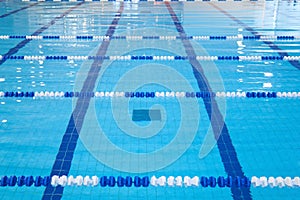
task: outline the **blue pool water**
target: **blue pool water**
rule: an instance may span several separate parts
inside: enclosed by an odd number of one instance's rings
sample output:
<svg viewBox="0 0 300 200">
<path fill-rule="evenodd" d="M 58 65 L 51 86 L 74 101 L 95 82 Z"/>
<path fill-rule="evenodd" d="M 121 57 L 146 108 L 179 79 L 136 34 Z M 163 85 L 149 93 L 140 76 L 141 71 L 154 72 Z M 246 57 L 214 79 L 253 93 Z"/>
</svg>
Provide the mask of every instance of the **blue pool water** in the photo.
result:
<svg viewBox="0 0 300 200">
<path fill-rule="evenodd" d="M 296 199 L 300 194 L 299 186 L 272 187 L 236 186 L 229 187 L 195 186 L 155 186 L 151 183 L 146 187 L 133 187 L 69 186 L 23 186 L 4 184 L 4 177 L 17 176 L 82 176 L 147 177 L 194 176 L 217 177 L 267 177 L 298 177 L 300 164 L 300 92 L 300 11 L 299 1 L 247 1 L 137 2 L 27 2 L 2 0 L 0 8 L 0 174 L 0 199 L 211 199 Z M 141 115 L 134 117 L 134 109 Z"/>
</svg>

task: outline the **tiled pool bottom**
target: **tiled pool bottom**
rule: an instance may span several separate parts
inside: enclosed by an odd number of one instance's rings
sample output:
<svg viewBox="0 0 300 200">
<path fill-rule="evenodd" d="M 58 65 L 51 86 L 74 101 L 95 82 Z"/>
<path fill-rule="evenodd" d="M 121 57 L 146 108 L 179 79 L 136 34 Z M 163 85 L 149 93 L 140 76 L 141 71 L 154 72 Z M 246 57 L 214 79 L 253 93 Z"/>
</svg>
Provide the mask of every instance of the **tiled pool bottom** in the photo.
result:
<svg viewBox="0 0 300 200">
<path fill-rule="evenodd" d="M 0 126 L 1 182 L 0 193 L 1 199 L 196 199 L 202 198 L 215 199 L 296 199 L 299 194 L 299 67 L 299 3 L 285 1 L 197 2 L 36 2 L 1 1 L 0 19 L 5 26 L 1 26 L 0 43 L 1 56 L 0 65 Z"/>
</svg>

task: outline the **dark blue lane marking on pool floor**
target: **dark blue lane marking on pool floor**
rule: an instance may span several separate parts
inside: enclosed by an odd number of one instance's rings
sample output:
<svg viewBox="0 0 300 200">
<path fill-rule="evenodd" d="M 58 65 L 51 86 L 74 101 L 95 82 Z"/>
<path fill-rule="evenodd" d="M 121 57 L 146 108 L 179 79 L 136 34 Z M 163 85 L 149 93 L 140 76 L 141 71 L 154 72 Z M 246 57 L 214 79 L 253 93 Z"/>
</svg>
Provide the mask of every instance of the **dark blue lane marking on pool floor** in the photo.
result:
<svg viewBox="0 0 300 200">
<path fill-rule="evenodd" d="M 75 9 L 82 5 L 85 2 L 80 2 L 63 13 L 60 16 L 56 17 L 47 24 L 42 27 L 34 32 L 32 35 L 33 36 L 37 36 L 39 35 L 46 30 L 51 26 L 55 24 L 56 22 L 57 21 L 61 19 L 67 15 Z M 33 39 L 24 39 L 14 47 L 12 48 L 5 54 L 3 56 L 7 57 L 11 56 L 15 54 L 28 43 Z M 6 60 L 7 59 L 4 59 L 0 60 L 0 65 L 2 65 Z"/>
<path fill-rule="evenodd" d="M 76 104 L 75 108 L 71 116 L 65 133 L 62 139 L 60 147 L 55 159 L 50 176 L 56 175 L 60 176 L 64 175 L 68 175 L 71 167 L 71 164 L 78 139 L 82 126 L 92 95 L 87 96 L 79 97 Z M 84 83 L 81 92 L 88 92 L 92 93 L 95 87 L 96 81 L 98 77 L 101 67 L 103 60 L 95 60 L 92 64 Z M 63 193 L 64 187 L 59 186 L 57 187 L 53 187 L 50 185 L 46 187 L 43 196 L 42 200 L 55 199 L 61 199 Z M 111 37 L 114 33 L 119 20 L 124 9 L 124 3 L 122 2 L 119 9 L 107 31 L 105 35 Z M 103 40 L 97 52 L 96 56 L 105 56 L 107 50 L 111 40 Z"/>
<path fill-rule="evenodd" d="M 0 18 L 3 18 L 11 15 L 23 10 L 27 9 L 36 5 L 40 4 L 40 2 L 36 2 L 38 3 L 34 3 L 27 6 L 25 6 L 19 9 L 15 10 L 12 11 L 7 13 L 0 16 Z"/>
<path fill-rule="evenodd" d="M 214 134 L 220 154 L 226 173 L 230 176 L 236 177 L 237 176 L 243 177 L 245 176 L 240 163 L 238 159 L 237 154 L 231 140 L 228 130 L 227 126 L 219 109 L 216 101 L 214 97 L 209 98 L 205 98 L 203 99 L 207 113 L 211 122 Z M 189 40 L 185 39 L 186 35 L 185 31 L 171 6 L 169 2 L 165 2 L 165 3 L 178 32 L 182 40 L 183 45 L 187 54 L 189 58 L 189 61 L 193 68 L 193 72 L 198 84 L 198 86 L 201 91 L 205 91 L 212 92 L 209 84 L 207 79 L 204 74 L 201 64 L 195 59 L 196 54 Z M 231 188 L 232 195 L 234 199 L 252 199 L 251 193 L 249 188 L 244 187 L 240 188 L 236 187 Z"/>
<path fill-rule="evenodd" d="M 158 109 L 134 109 L 132 115 L 132 121 L 161 121 L 161 111 Z"/>
<path fill-rule="evenodd" d="M 215 5 L 216 4 L 208 3 L 212 6 L 235 22 L 243 27 L 248 31 L 255 35 L 259 36 L 259 33 L 253 29 L 254 28 L 248 26 L 248 25 L 244 23 L 221 8 Z M 263 39 L 263 42 L 269 46 L 272 50 L 276 50 L 279 55 L 282 56 L 289 56 L 289 54 L 285 52 L 283 52 L 281 48 L 280 48 L 274 43 L 270 41 L 264 41 Z M 288 60 L 289 63 L 293 66 L 299 70 L 300 70 L 300 65 L 299 61 L 293 60 Z"/>
</svg>

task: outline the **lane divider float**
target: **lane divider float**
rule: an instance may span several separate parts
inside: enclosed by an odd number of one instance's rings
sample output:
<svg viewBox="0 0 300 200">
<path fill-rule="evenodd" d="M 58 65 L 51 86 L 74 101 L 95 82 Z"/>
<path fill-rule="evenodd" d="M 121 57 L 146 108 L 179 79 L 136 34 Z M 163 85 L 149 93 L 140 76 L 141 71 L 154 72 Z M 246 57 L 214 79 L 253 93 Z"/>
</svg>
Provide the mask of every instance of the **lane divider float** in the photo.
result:
<svg viewBox="0 0 300 200">
<path fill-rule="evenodd" d="M 20 186 L 18 187 L 26 186 L 28 187 L 33 186 L 37 187 L 50 185 L 54 187 L 80 186 L 97 187 L 150 187 L 148 186 L 157 187 L 201 187 L 206 188 L 208 187 L 213 188 L 218 187 L 222 188 L 227 187 L 231 188 L 232 187 L 263 187 L 261 188 L 269 187 L 273 188 L 275 187 L 282 188 L 286 187 L 295 188 L 300 188 L 300 179 L 298 176 L 294 177 L 272 177 L 274 176 L 266 177 L 267 176 L 258 177 L 254 176 L 250 177 L 238 177 L 240 176 L 232 177 L 230 176 L 226 177 L 222 176 L 216 177 L 212 176 L 208 177 L 204 176 L 196 176 L 192 177 L 188 176 L 162 176 L 158 177 L 154 176 L 150 177 L 146 176 L 141 177 L 137 176 L 132 177 L 128 176 L 124 177 L 120 176 L 116 177 L 112 176 L 83 176 L 79 175 L 75 177 L 73 175 L 67 176 L 66 175 L 60 176 L 55 175 L 51 177 L 49 176 L 16 176 L 2 176 L 0 179 L 0 186 L 3 187 L 10 186 L 8 187 Z"/>
<path fill-rule="evenodd" d="M 18 39 L 37 40 L 67 40 L 65 41 L 72 40 L 93 40 L 97 41 L 108 40 L 177 40 L 181 39 L 196 40 L 211 40 L 215 41 L 224 40 L 263 40 L 261 41 L 268 40 L 281 40 L 279 41 L 288 40 L 286 41 L 295 40 L 299 40 L 300 36 L 288 35 L 260 35 L 250 36 L 244 35 L 238 34 L 240 35 L 227 35 L 229 36 L 221 35 L 203 35 L 187 36 L 183 38 L 179 36 L 172 35 L 168 35 L 156 36 L 158 35 L 148 36 L 135 35 L 127 36 L 115 36 L 91 35 L 41 35 L 37 36 L 33 35 L 0 35 L 0 40 Z"/>
<path fill-rule="evenodd" d="M 109 60 L 113 61 L 116 60 L 120 61 L 137 60 L 188 60 L 211 61 L 274 61 L 278 60 L 289 61 L 300 61 L 300 56 L 165 56 L 143 55 L 138 55 L 116 56 L 66 56 L 60 55 L 62 56 L 54 55 L 42 56 L 38 55 L 18 56 L 6 56 L 0 55 L 0 60 Z"/>
<path fill-rule="evenodd" d="M 126 92 L 102 91 L 92 92 L 75 92 L 51 91 L 29 92 L 15 91 L 17 92 L 9 91 L 11 92 L 5 91 L 0 91 L 0 97 L 3 98 L 15 97 L 16 98 L 69 98 L 90 97 L 99 98 L 110 97 L 110 98 L 114 97 L 137 98 L 209 98 L 213 97 L 222 98 L 300 98 L 300 92 L 255 92 L 256 91 L 250 92 L 229 92 L 231 91 L 223 92 L 215 92 L 211 93 L 207 92 L 182 92 L 176 91 L 178 92 L 173 91 L 167 92 L 162 91 L 160 92 Z"/>
<path fill-rule="evenodd" d="M 227 1 L 232 2 L 242 2 L 242 0 L 21 0 L 24 2 L 83 2 L 81 1 L 88 2 L 132 2 L 136 3 L 141 2 L 179 2 L 177 1 L 184 2 L 211 2 L 216 2 L 220 1 L 225 2 Z M 243 0 L 243 2 L 247 1 L 254 2 L 263 1 L 261 2 L 268 1 L 274 1 L 272 0 Z"/>
</svg>

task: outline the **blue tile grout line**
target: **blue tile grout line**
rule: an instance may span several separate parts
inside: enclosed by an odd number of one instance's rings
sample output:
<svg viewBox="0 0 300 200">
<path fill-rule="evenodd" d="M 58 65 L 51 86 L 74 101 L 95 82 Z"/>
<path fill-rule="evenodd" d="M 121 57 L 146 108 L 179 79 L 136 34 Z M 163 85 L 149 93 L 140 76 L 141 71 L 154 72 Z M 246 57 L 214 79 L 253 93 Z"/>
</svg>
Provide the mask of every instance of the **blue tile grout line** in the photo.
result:
<svg viewBox="0 0 300 200">
<path fill-rule="evenodd" d="M 74 110 L 71 116 L 65 133 L 62 139 L 61 144 L 54 163 L 52 169 L 50 176 L 57 175 L 59 176 L 64 175 L 68 175 L 76 146 L 85 116 L 90 102 L 91 96 L 82 96 L 84 97 L 79 97 Z M 92 64 L 82 88 L 81 92 L 93 92 L 95 85 L 103 60 L 95 60 Z M 63 187 L 59 186 L 57 187 L 53 187 L 49 185 L 45 190 L 42 198 L 43 200 L 50 199 L 60 199 L 63 194 Z M 114 33 L 119 20 L 124 9 L 124 3 L 121 3 L 119 9 L 106 33 L 106 35 L 111 37 Z M 103 41 L 97 52 L 97 56 L 105 56 L 110 42 L 109 40 L 107 41 Z"/>
<path fill-rule="evenodd" d="M 243 177 L 245 176 L 243 171 L 230 137 L 227 126 L 219 109 L 216 101 L 214 97 L 203 99 L 207 113 L 211 122 L 211 123 L 219 151 L 226 173 L 230 176 L 238 176 Z M 190 58 L 189 61 L 193 68 L 193 72 L 198 84 L 200 91 L 212 91 L 208 82 L 205 76 L 201 65 L 196 59 L 192 59 L 196 54 L 189 40 L 184 39 L 186 35 L 185 31 L 171 6 L 169 2 L 165 2 L 165 3 L 178 32 L 182 40 L 183 45 L 187 54 Z M 251 193 L 249 188 L 241 188 L 233 187 L 231 189 L 232 195 L 234 199 L 252 199 Z"/>
<path fill-rule="evenodd" d="M 25 6 L 19 9 L 15 10 L 12 11 L 2 15 L 0 15 L 0 18 L 4 18 L 11 15 L 23 10 L 27 9 L 34 6 L 38 5 L 40 2 L 36 3 L 34 3 L 27 6 Z"/>
<path fill-rule="evenodd" d="M 259 36 L 259 33 L 253 29 L 254 28 L 248 26 L 248 25 L 244 23 L 221 8 L 214 4 L 208 3 L 212 6 L 229 18 L 238 24 L 242 26 L 248 31 L 254 35 L 257 36 Z M 288 53 L 281 51 L 282 49 L 277 46 L 276 44 L 271 41 L 264 41 L 263 39 L 263 42 L 267 45 L 273 50 L 274 50 L 281 56 L 289 56 Z M 295 60 L 289 60 L 288 62 L 293 66 L 299 70 L 300 70 L 300 65 L 299 61 Z"/>
<path fill-rule="evenodd" d="M 67 15 L 75 9 L 83 4 L 85 2 L 80 2 L 63 13 L 60 16 L 56 17 L 47 24 L 35 31 L 32 35 L 33 36 L 37 36 L 39 35 L 46 30 L 51 26 L 55 24 L 57 20 L 59 20 L 66 16 Z M 2 56 L 6 56 L 9 57 L 17 53 L 17 52 L 31 41 L 31 39 L 24 39 L 14 47 L 12 48 L 5 54 Z M 0 61 L 0 66 L 7 60 L 3 59 L 1 60 Z"/>
</svg>

